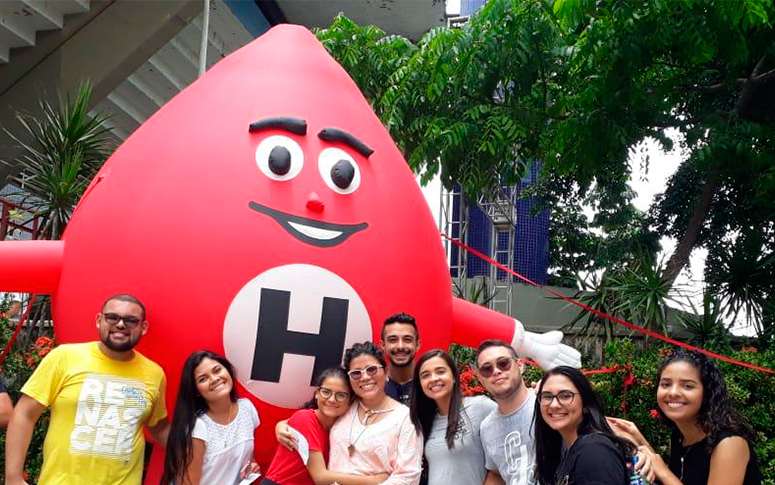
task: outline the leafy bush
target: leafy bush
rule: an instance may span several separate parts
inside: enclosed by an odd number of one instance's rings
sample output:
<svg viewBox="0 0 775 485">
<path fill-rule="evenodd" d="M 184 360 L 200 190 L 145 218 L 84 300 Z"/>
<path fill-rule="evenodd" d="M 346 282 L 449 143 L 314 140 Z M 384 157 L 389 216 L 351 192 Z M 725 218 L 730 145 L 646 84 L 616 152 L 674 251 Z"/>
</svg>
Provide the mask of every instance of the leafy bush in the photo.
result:
<svg viewBox="0 0 775 485">
<path fill-rule="evenodd" d="M 12 348 L 2 365 L 3 378 L 10 396 L 14 404 L 18 401 L 21 388 L 45 355 L 53 348 L 54 344 L 50 337 L 40 337 L 29 349 L 19 349 L 16 345 Z M 29 483 L 36 483 L 42 466 L 42 448 L 50 418 L 49 410 L 47 408 L 38 421 L 34 429 L 25 464 L 25 477 Z M 5 317 L 0 317 L 0 351 L 4 348 L 11 336 L 16 326 L 17 322 L 9 322 Z M 6 433 L 2 432 L 0 436 L 0 456 L 4 456 Z M 5 461 L 0 458 L 0 484 L 5 474 Z"/>
<path fill-rule="evenodd" d="M 590 380 L 602 399 L 607 415 L 634 421 L 657 452 L 667 455 L 670 432 L 668 426 L 662 422 L 656 410 L 656 380 L 658 369 L 664 356 L 673 347 L 651 344 L 645 348 L 627 339 L 610 342 L 605 348 L 604 367 L 614 372 L 589 375 Z M 728 387 L 736 403 L 737 408 L 758 433 L 759 439 L 755 446 L 765 485 L 775 485 L 775 399 L 775 376 L 721 361 L 716 361 L 725 375 Z M 775 370 L 775 351 L 758 352 L 751 348 L 726 354 L 731 358 Z M 474 360 L 475 349 L 454 345 L 449 349 L 459 366 L 468 365 Z M 525 366 L 524 379 L 529 383 L 539 381 L 543 371 L 531 366 Z M 464 392 L 475 393 L 476 381 L 469 376 L 470 386 L 464 386 Z"/>
</svg>

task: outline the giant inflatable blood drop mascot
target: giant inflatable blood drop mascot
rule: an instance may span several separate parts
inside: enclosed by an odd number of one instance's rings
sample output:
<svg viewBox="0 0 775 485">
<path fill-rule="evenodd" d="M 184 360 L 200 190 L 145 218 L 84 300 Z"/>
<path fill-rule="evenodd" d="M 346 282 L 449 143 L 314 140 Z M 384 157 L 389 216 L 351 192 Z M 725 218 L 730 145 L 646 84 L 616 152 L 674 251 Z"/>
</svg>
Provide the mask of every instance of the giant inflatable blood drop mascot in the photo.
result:
<svg viewBox="0 0 775 485">
<path fill-rule="evenodd" d="M 61 242 L 0 242 L 0 290 L 52 294 L 57 336 L 62 343 L 95 340 L 94 313 L 108 295 L 119 292 L 135 293 L 146 305 L 151 326 L 138 349 L 165 368 L 168 378 L 168 407 L 173 405 L 182 364 L 190 352 L 204 348 L 224 353 L 236 366 L 243 395 L 251 396 L 263 420 L 256 443 L 259 458 L 265 464 L 274 445 L 273 425 L 312 395 L 311 380 L 316 371 L 341 362 L 344 349 L 355 342 L 379 338 L 382 320 L 399 310 L 416 316 L 424 348 L 445 347 L 451 342 L 476 346 L 484 337 L 510 340 L 518 351 L 547 367 L 559 364 L 579 365 L 578 352 L 559 343 L 561 333 L 530 334 L 514 319 L 451 297 L 449 273 L 437 228 L 414 177 L 391 138 L 350 78 L 306 28 L 280 25 L 225 59 L 168 103 L 132 135 L 105 164 L 80 201 Z"/>
</svg>

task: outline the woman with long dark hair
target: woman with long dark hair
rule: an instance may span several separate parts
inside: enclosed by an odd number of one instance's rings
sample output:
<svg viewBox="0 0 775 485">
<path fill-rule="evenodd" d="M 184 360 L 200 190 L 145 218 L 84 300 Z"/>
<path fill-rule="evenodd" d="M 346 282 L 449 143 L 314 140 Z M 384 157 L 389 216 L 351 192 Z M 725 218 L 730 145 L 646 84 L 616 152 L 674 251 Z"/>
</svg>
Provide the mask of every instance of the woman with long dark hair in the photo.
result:
<svg viewBox="0 0 775 485">
<path fill-rule="evenodd" d="M 326 464 L 329 456 L 329 431 L 337 419 L 347 412 L 352 401 L 352 391 L 347 373 L 340 367 L 333 367 L 324 370 L 316 379 L 317 389 L 312 399 L 290 417 L 287 424 L 304 436 L 308 444 L 309 456 L 306 466 L 297 451 L 282 446 L 278 447 L 262 485 L 329 485 L 335 483 L 342 485 L 376 485 L 383 482 L 389 476 L 385 473 L 367 476 L 351 475 L 329 471 Z"/>
<path fill-rule="evenodd" d="M 722 373 L 713 361 L 701 353 L 682 349 L 678 349 L 666 356 L 659 370 L 656 396 L 659 413 L 672 429 L 669 465 L 654 451 L 634 424 L 628 421 L 609 418 L 616 431 L 629 439 L 650 455 L 654 473 L 663 485 L 757 485 L 761 483 L 761 476 L 753 445 L 756 435 L 734 406 Z"/>
<path fill-rule="evenodd" d="M 537 474 L 540 485 L 576 485 L 593 484 L 628 485 L 630 476 L 628 466 L 636 450 L 631 442 L 616 435 L 606 421 L 600 400 L 583 373 L 573 367 L 559 366 L 547 372 L 540 382 L 537 395 L 537 406 L 540 410 L 535 413 L 534 424 Z"/>
<path fill-rule="evenodd" d="M 486 475 L 484 452 L 479 433 L 481 421 L 498 407 L 495 402 L 485 396 L 463 397 L 460 388 L 459 372 L 453 358 L 439 348 L 427 352 L 420 357 L 414 368 L 412 396 L 410 403 L 410 414 L 415 427 L 424 437 L 424 455 L 428 464 L 428 485 L 467 485 L 484 483 Z"/>
<path fill-rule="evenodd" d="M 254 430 L 259 424 L 258 412 L 248 399 L 238 399 L 235 385 L 235 372 L 231 363 L 224 357 L 209 351 L 197 351 L 190 355 L 184 365 L 172 424 L 167 442 L 163 483 L 181 485 L 218 484 L 236 484 L 244 477 L 259 469 L 253 460 Z"/>
</svg>

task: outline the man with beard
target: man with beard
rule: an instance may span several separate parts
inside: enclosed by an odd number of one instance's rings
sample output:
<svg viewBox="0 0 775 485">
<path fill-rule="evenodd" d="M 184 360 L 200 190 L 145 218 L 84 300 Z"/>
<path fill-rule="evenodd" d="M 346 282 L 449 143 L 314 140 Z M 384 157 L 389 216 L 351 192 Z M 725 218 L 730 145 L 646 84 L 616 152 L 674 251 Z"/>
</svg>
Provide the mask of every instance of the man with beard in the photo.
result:
<svg viewBox="0 0 775 485">
<path fill-rule="evenodd" d="M 535 485 L 535 448 L 532 427 L 536 399 L 534 392 L 526 387 L 522 375 L 524 365 L 514 349 L 507 342 L 500 340 L 487 340 L 482 342 L 477 350 L 476 362 L 478 377 L 485 388 L 494 398 L 498 407 L 481 422 L 480 435 L 485 454 L 485 463 L 488 473 L 485 484 L 502 483 L 497 475 L 508 485 Z"/>
<path fill-rule="evenodd" d="M 10 422 L 6 443 L 6 485 L 26 484 L 23 478 L 24 461 L 35 424 L 46 407 L 51 407 L 51 419 L 45 439 L 42 470 L 38 483 L 55 484 L 88 483 L 140 485 L 142 477 L 144 452 L 143 423 L 156 440 L 165 445 L 170 426 L 166 416 L 164 372 L 159 366 L 133 349 L 148 330 L 145 308 L 137 298 L 125 293 L 109 297 L 95 318 L 100 341 L 87 343 L 61 345 L 46 356 L 22 389 L 22 394 Z"/>
<path fill-rule="evenodd" d="M 417 327 L 414 317 L 405 313 L 398 313 L 387 318 L 382 326 L 380 346 L 387 357 L 388 363 L 386 371 L 387 379 L 385 390 L 387 395 L 403 404 L 408 405 L 411 397 L 412 383 L 416 351 L 420 348 L 420 341 Z"/>
</svg>

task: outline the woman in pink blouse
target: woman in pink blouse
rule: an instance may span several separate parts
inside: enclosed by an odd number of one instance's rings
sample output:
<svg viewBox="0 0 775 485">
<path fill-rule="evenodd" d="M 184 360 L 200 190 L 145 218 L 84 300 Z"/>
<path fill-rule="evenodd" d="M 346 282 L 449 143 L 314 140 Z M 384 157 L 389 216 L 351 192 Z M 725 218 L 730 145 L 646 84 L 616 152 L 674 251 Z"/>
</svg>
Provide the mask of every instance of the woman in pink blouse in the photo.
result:
<svg viewBox="0 0 775 485">
<path fill-rule="evenodd" d="M 417 485 L 420 479 L 423 442 L 412 423 L 408 408 L 387 396 L 385 392 L 386 376 L 383 363 L 382 353 L 371 341 L 354 345 L 346 351 L 343 366 L 347 370 L 353 390 L 357 398 L 346 413 L 336 421 L 330 432 L 330 449 L 329 470 L 353 474 L 375 474 L 385 471 L 390 475 L 383 485 Z"/>
</svg>

